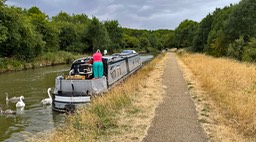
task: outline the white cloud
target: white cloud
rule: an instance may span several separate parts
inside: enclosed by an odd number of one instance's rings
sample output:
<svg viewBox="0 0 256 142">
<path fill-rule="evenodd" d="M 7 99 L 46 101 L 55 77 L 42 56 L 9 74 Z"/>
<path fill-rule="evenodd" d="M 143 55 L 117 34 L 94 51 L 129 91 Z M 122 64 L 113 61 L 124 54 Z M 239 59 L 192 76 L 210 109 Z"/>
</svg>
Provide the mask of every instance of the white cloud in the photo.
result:
<svg viewBox="0 0 256 142">
<path fill-rule="evenodd" d="M 241 0 L 142 0 L 92 0 L 76 0 L 74 1 L 58 0 L 9 0 L 6 3 L 9 5 L 15 5 L 19 7 L 29 8 L 32 6 L 36 6 L 40 8 L 40 10 L 49 15 L 50 17 L 55 15 L 62 11 L 66 12 L 70 14 L 79 14 L 84 13 L 90 17 L 95 16 L 101 20 L 118 20 L 121 26 L 126 27 L 132 28 L 149 29 L 159 29 L 163 28 L 174 29 L 178 26 L 180 22 L 186 19 L 194 20 L 199 22 L 203 18 L 208 14 L 214 11 L 218 7 L 222 7 L 227 6 L 231 3 L 237 3 Z"/>
<path fill-rule="evenodd" d="M 148 11 L 149 10 L 153 10 L 154 7 L 150 5 L 144 5 L 141 7 L 142 8 L 137 11 L 139 12 Z"/>
</svg>

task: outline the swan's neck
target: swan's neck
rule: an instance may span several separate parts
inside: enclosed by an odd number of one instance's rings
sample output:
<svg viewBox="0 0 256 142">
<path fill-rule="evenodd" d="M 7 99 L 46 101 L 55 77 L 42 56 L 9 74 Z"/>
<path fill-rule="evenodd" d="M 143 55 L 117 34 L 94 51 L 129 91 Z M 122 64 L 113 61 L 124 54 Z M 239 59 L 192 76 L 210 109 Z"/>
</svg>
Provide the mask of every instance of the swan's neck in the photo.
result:
<svg viewBox="0 0 256 142">
<path fill-rule="evenodd" d="M 48 91 L 48 95 L 51 100 L 52 98 L 50 94 L 50 88 Z"/>
</svg>

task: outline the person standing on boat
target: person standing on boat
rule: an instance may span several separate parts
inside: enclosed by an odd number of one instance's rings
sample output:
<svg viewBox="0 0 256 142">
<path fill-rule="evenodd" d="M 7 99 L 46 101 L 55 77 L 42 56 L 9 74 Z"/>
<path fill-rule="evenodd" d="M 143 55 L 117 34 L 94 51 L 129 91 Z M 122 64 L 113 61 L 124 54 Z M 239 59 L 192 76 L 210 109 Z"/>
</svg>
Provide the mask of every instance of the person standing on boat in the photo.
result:
<svg viewBox="0 0 256 142">
<path fill-rule="evenodd" d="M 102 55 L 99 49 L 93 54 L 93 70 L 94 78 L 101 78 L 103 75 L 103 68 Z"/>
</svg>

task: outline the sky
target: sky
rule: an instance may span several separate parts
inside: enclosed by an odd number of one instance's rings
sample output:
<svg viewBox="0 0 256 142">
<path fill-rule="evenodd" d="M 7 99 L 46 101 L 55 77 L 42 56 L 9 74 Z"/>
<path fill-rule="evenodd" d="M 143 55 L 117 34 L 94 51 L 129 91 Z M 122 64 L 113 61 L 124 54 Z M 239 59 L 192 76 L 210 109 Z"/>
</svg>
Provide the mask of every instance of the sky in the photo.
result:
<svg viewBox="0 0 256 142">
<path fill-rule="evenodd" d="M 84 13 L 91 19 L 93 15 L 101 21 L 110 20 L 117 20 L 122 27 L 138 29 L 156 30 L 157 29 L 171 29 L 173 30 L 178 27 L 179 24 L 186 19 L 193 20 L 199 22 L 210 13 L 211 13 L 217 8 L 222 8 L 231 4 L 239 3 L 240 0 L 7 0 L 6 4 L 10 6 L 15 6 L 29 9 L 30 7 L 35 6 L 50 17 L 55 16 L 62 11 L 72 15 L 73 14 L 80 14 Z"/>
</svg>

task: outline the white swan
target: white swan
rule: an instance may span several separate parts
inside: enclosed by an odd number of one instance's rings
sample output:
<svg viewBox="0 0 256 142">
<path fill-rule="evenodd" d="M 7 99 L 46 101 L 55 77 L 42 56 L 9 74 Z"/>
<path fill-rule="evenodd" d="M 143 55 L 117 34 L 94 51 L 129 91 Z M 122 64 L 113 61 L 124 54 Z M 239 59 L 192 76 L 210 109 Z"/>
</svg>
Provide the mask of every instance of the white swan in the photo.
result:
<svg viewBox="0 0 256 142">
<path fill-rule="evenodd" d="M 0 114 L 16 114 L 16 111 L 14 111 L 10 109 L 8 109 L 4 111 L 2 110 L 2 106 L 0 106 Z"/>
<path fill-rule="evenodd" d="M 20 97 L 13 97 L 9 99 L 8 97 L 8 93 L 6 92 L 5 91 L 6 97 L 6 102 L 10 101 L 13 102 L 18 102 L 20 99 Z M 23 97 L 24 100 L 24 96 L 20 96 Z"/>
<path fill-rule="evenodd" d="M 19 101 L 16 103 L 16 107 L 18 108 L 22 108 L 25 107 L 25 103 L 21 100 L 24 99 L 24 98 L 25 97 L 21 96 Z"/>
<path fill-rule="evenodd" d="M 48 91 L 47 91 L 49 98 L 46 98 L 41 101 L 42 104 L 43 102 L 43 105 L 51 105 L 52 103 L 52 98 L 50 94 L 51 88 L 48 88 Z"/>
<path fill-rule="evenodd" d="M 16 114 L 16 111 L 9 109 L 6 110 L 1 112 L 4 114 Z"/>
<path fill-rule="evenodd" d="M 2 105 L 0 103 L 0 114 L 4 113 L 3 112 L 2 109 Z"/>
</svg>

